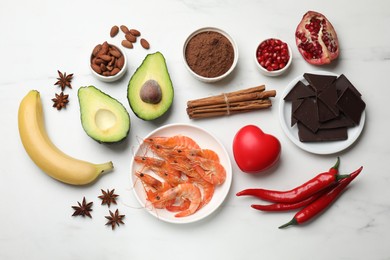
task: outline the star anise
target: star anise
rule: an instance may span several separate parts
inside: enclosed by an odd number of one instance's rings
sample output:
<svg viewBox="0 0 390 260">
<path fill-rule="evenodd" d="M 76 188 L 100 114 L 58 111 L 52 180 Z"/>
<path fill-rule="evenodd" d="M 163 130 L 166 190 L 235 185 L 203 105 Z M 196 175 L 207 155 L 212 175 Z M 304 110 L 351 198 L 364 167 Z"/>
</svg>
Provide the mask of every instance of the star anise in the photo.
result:
<svg viewBox="0 0 390 260">
<path fill-rule="evenodd" d="M 93 202 L 91 202 L 87 203 L 85 197 L 83 197 L 83 199 L 82 203 L 78 202 L 78 206 L 72 206 L 72 207 L 75 211 L 72 216 L 83 216 L 83 217 L 87 216 L 91 218 L 92 218 L 91 214 L 89 213 L 93 210 L 92 209 Z"/>
<path fill-rule="evenodd" d="M 103 195 L 98 196 L 98 198 L 100 198 L 102 200 L 101 205 L 107 204 L 109 208 L 111 204 L 112 203 L 117 205 L 116 198 L 120 195 L 114 194 L 115 190 L 116 189 L 114 189 L 110 191 L 107 188 L 107 192 L 102 189 L 101 190 L 101 191 Z"/>
<path fill-rule="evenodd" d="M 120 224 L 124 224 L 125 223 L 121 220 L 126 216 L 124 215 L 119 215 L 119 212 L 117 208 L 115 212 L 116 213 L 114 213 L 109 210 L 110 216 L 105 216 L 106 219 L 108 219 L 108 223 L 107 221 L 106 225 L 111 225 L 113 231 L 115 229 L 116 225 L 119 226 Z"/>
<path fill-rule="evenodd" d="M 56 110 L 61 110 L 62 108 L 66 108 L 67 105 L 69 101 L 68 99 L 69 95 L 66 94 L 66 95 L 62 92 L 59 94 L 55 94 L 55 98 L 52 99 L 53 103 L 54 101 L 53 107 L 55 107 L 58 109 Z"/>
<path fill-rule="evenodd" d="M 66 87 L 72 88 L 71 83 L 72 77 L 73 79 L 73 74 L 71 74 L 67 75 L 65 71 L 65 73 L 63 73 L 58 70 L 59 78 L 57 78 L 58 81 L 53 85 L 58 85 L 60 86 L 62 91 L 64 91 Z"/>
</svg>

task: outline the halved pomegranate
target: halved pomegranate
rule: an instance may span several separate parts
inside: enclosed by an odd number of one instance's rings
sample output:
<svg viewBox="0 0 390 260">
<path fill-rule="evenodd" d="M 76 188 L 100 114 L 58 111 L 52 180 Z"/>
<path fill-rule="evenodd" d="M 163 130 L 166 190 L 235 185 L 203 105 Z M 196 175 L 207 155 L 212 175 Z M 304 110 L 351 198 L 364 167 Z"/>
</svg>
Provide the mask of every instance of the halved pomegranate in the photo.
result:
<svg viewBox="0 0 390 260">
<path fill-rule="evenodd" d="M 339 45 L 336 32 L 331 24 L 323 14 L 313 11 L 308 11 L 303 17 L 301 21 L 297 27 L 295 35 L 296 39 L 296 44 L 300 53 L 307 62 L 311 64 L 318 65 L 328 64 L 339 56 Z"/>
</svg>

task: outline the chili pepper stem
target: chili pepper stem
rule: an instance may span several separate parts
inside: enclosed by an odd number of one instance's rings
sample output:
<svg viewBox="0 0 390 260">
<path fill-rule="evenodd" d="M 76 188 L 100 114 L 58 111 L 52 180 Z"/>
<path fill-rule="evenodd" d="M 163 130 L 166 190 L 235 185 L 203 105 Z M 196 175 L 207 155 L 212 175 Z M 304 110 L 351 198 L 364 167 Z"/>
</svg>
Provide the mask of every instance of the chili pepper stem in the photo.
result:
<svg viewBox="0 0 390 260">
<path fill-rule="evenodd" d="M 342 174 L 344 175 L 337 174 L 336 177 L 337 182 L 338 181 L 342 179 L 344 179 L 350 177 L 350 174 Z"/>
<path fill-rule="evenodd" d="M 292 220 L 280 226 L 279 225 L 279 229 L 281 229 L 287 227 L 291 225 L 298 225 L 298 223 L 296 219 L 294 217 Z"/>
<path fill-rule="evenodd" d="M 340 159 L 341 158 L 337 157 L 337 160 L 335 164 L 332 168 L 332 169 L 336 169 L 336 171 L 339 167 L 340 163 Z"/>
</svg>

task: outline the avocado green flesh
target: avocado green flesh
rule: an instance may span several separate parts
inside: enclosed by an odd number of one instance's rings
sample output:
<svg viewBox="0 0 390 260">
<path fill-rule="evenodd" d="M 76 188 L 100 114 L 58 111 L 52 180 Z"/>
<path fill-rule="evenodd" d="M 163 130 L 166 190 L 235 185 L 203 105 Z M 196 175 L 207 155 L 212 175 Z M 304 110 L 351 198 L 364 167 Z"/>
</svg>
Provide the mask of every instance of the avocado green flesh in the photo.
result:
<svg viewBox="0 0 390 260">
<path fill-rule="evenodd" d="M 131 108 L 136 116 L 144 120 L 153 120 L 163 115 L 168 111 L 172 104 L 174 95 L 174 91 L 168 70 L 166 64 L 164 56 L 159 52 L 148 54 L 131 78 L 128 87 L 128 100 Z M 141 87 L 149 80 L 155 80 L 159 85 L 161 87 L 162 97 L 160 102 L 156 104 L 144 102 L 140 96 Z"/>
<path fill-rule="evenodd" d="M 103 92 L 93 86 L 87 87 L 80 87 L 78 91 L 78 95 L 80 107 L 81 120 L 82 126 L 88 136 L 101 143 L 111 143 L 120 142 L 128 136 L 130 128 L 130 118 L 128 113 L 124 106 L 120 102 Z"/>
</svg>

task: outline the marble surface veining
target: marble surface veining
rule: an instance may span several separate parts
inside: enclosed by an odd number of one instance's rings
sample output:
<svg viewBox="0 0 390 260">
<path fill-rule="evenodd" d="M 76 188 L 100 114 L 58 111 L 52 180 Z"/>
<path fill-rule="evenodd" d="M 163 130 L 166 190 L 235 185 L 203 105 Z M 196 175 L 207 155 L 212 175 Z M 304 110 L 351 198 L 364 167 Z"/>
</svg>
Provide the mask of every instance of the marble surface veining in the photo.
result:
<svg viewBox="0 0 390 260">
<path fill-rule="evenodd" d="M 207 0 L 91 1 L 31 1 L 3 1 L 0 10 L 1 39 L 0 44 L 0 119 L 1 125 L 0 208 L 0 259 L 250 259 L 337 259 L 346 260 L 367 259 L 390 260 L 390 174 L 389 108 L 390 36 L 387 32 L 390 19 L 390 2 L 385 0 L 371 1 L 307 1 Z M 201 127 L 216 135 L 227 150 L 232 161 L 233 179 L 231 189 L 225 201 L 215 213 L 200 222 L 186 225 L 169 224 L 152 217 L 135 199 L 129 177 L 130 162 L 135 148 L 141 138 L 158 127 L 169 123 L 190 123 Z M 281 129 L 278 116 L 278 106 L 281 94 L 289 82 L 303 73 L 316 70 L 324 70 L 346 75 L 362 93 L 367 106 L 365 127 L 358 141 L 349 149 L 333 155 L 315 155 L 301 150 L 290 141 Z M 75 157 L 97 162 L 109 159 L 114 161 L 115 171 L 104 176 L 91 186 L 77 187 L 61 184 L 41 172 L 28 157 L 20 142 L 17 123 L 17 113 L 20 100 L 31 88 L 41 91 L 47 130 L 54 143 L 61 149 Z M 340 172 L 348 173 L 363 165 L 363 172 L 328 210 L 308 225 L 280 230 L 276 228 L 291 219 L 294 213 L 262 213 L 249 208 L 257 200 L 250 198 L 237 198 L 234 193 L 251 186 L 275 189 L 288 189 L 300 184 L 333 164 L 337 155 L 341 158 Z M 186 37 L 194 30 L 206 26 L 221 27 L 236 40 L 239 50 L 239 61 L 234 73 L 223 81 L 212 84 L 202 83 L 193 78 L 183 65 L 182 46 Z M 171 110 L 167 116 L 153 122 L 142 121 L 132 113 L 126 98 L 127 82 L 147 53 L 160 51 L 164 54 L 175 89 L 175 99 Z M 85 134 L 80 124 L 77 88 L 88 85 L 94 85 L 109 93 L 123 103 L 130 113 L 132 125 L 127 141 L 119 145 L 110 146 L 98 144 Z M 270 110 L 207 120 L 190 121 L 184 111 L 188 100 L 254 86 L 264 83 L 268 89 L 276 89 L 278 94 Z M 129 60 L 129 69 L 123 80 L 112 84 L 100 82 L 93 78 L 88 67 L 88 57 L 94 45 L 105 40 L 120 44 L 121 37 L 109 38 L 109 29 L 115 24 L 138 28 L 151 44 L 151 50 L 145 51 L 138 46 L 125 52 Z M 305 62 L 295 46 L 294 32 L 303 14 L 309 10 L 316 10 L 326 15 L 335 27 L 340 41 L 340 56 L 337 62 L 321 67 L 314 67 Z M 277 137 L 283 146 L 279 165 L 267 174 L 253 176 L 241 172 L 233 160 L 232 141 L 236 132 L 246 124 L 254 124 Z M 271 36 L 278 37 L 290 44 L 293 50 L 293 63 L 291 69 L 281 77 L 271 78 L 261 75 L 255 66 L 253 55 L 258 41 Z M 116 207 L 125 214 L 125 224 L 113 231 L 105 225 L 108 208 L 100 205 L 100 189 L 114 189 L 121 197 Z M 73 88 L 67 90 L 71 102 L 66 110 L 58 111 L 51 107 L 51 98 L 60 90 L 54 85 L 58 70 L 74 73 Z M 94 202 L 92 219 L 72 217 L 72 207 L 84 197 Z"/>
</svg>

